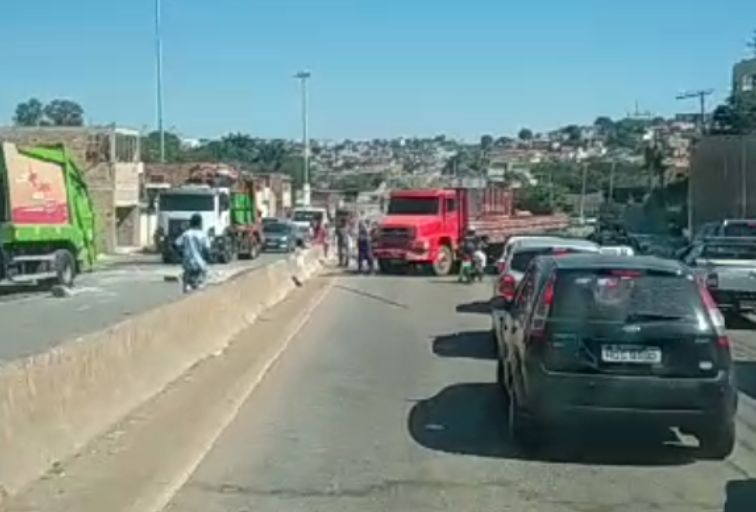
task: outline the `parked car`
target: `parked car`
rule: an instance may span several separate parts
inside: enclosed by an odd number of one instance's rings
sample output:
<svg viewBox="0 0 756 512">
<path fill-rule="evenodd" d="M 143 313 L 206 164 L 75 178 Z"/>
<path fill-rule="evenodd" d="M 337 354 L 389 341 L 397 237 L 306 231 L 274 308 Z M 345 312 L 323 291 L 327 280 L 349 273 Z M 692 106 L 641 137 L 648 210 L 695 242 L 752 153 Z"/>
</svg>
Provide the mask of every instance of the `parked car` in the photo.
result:
<svg viewBox="0 0 756 512">
<path fill-rule="evenodd" d="M 756 310 L 756 238 L 748 238 L 712 237 L 692 245 L 680 255 L 683 262 L 693 268 L 696 273 L 705 283 L 718 306 L 723 311 L 739 313 L 744 312 L 750 312 Z"/>
<path fill-rule="evenodd" d="M 273 251 L 292 252 L 296 245 L 296 230 L 294 225 L 290 222 L 283 220 L 276 222 L 269 222 L 263 223 L 264 243 L 264 247 L 265 251 Z"/>
<path fill-rule="evenodd" d="M 583 425 L 593 419 L 659 427 L 676 427 L 699 438 L 701 456 L 723 460 L 734 448 L 737 400 L 729 338 L 725 335 L 723 318 L 709 293 L 689 268 L 677 261 L 645 256 L 632 257 L 577 254 L 560 257 L 542 256 L 531 262 L 513 300 L 500 299 L 493 306 L 504 311 L 498 348 L 498 382 L 509 406 L 509 428 L 514 439 L 526 446 L 536 446 L 547 429 L 574 421 Z"/>
</svg>

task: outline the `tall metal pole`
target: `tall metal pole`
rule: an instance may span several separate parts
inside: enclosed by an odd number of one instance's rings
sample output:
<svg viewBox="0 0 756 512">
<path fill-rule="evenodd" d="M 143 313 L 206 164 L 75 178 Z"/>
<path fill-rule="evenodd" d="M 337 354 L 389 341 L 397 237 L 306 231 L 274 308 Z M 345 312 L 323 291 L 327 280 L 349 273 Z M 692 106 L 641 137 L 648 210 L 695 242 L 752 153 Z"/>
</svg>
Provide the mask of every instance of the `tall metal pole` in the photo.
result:
<svg viewBox="0 0 756 512">
<path fill-rule="evenodd" d="M 308 96 L 307 81 L 311 77 L 311 73 L 307 71 L 300 71 L 294 76 L 300 80 L 301 86 L 302 129 L 303 159 L 303 197 L 302 199 L 304 206 L 309 206 L 311 197 L 309 159 L 310 154 L 309 129 Z"/>
<path fill-rule="evenodd" d="M 163 53 L 162 46 L 161 15 L 161 0 L 155 0 L 155 26 L 156 48 L 156 75 L 157 73 L 156 86 L 157 120 L 158 126 L 160 149 L 160 162 L 165 164 L 165 138 L 163 112 L 163 95 L 162 54 Z"/>
</svg>

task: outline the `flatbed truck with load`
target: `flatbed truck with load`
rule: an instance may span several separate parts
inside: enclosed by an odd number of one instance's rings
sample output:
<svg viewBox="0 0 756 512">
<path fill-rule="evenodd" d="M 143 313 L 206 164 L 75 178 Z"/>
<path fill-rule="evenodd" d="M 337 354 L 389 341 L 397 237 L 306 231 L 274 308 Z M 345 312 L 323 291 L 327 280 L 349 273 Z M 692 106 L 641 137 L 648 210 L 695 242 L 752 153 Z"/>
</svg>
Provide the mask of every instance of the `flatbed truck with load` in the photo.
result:
<svg viewBox="0 0 756 512">
<path fill-rule="evenodd" d="M 260 254 L 264 242 L 262 226 L 256 201 L 256 184 L 253 178 L 225 166 L 199 166 L 191 171 L 186 184 L 161 191 L 158 197 L 158 226 L 156 234 L 156 241 L 165 263 L 177 263 L 180 258 L 174 242 L 188 227 L 191 216 L 196 213 L 202 217 L 203 227 L 211 240 L 211 261 L 215 263 L 229 263 L 237 258 L 254 259 Z"/>
<path fill-rule="evenodd" d="M 408 265 L 429 267 L 437 276 L 449 275 L 459 258 L 460 245 L 466 233 L 472 229 L 487 244 L 492 257 L 501 249 L 508 236 L 523 233 L 535 233 L 563 229 L 569 224 L 565 215 L 550 215 L 536 216 L 515 211 L 512 191 L 501 187 L 488 186 L 481 188 L 456 188 L 397 190 L 391 193 L 386 215 L 382 219 L 375 234 L 373 253 L 382 272 L 389 272 Z"/>
<path fill-rule="evenodd" d="M 63 145 L 26 147 L 18 147 L 11 143 L 3 142 L 0 157 L 0 284 L 42 284 L 72 286 L 77 273 L 93 268 L 97 255 L 95 240 L 95 216 L 90 196 L 81 172 Z"/>
</svg>

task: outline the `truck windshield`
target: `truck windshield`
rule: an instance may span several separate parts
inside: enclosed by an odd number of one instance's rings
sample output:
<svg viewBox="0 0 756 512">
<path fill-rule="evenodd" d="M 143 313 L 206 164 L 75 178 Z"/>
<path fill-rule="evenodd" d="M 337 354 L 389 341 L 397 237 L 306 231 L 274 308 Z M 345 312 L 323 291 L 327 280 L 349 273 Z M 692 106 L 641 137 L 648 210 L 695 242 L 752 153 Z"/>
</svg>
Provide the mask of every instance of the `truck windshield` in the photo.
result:
<svg viewBox="0 0 756 512">
<path fill-rule="evenodd" d="M 709 259 L 721 259 L 744 260 L 756 260 L 756 244 L 753 245 L 749 244 L 711 244 L 705 246 L 702 252 L 702 258 Z"/>
<path fill-rule="evenodd" d="M 159 209 L 162 211 L 190 212 L 209 211 L 214 211 L 214 196 L 201 194 L 165 194 L 160 196 L 159 203 Z"/>
<path fill-rule="evenodd" d="M 323 212 L 319 211 L 307 210 L 296 210 L 293 215 L 293 220 L 296 222 L 312 222 L 313 220 L 318 223 L 322 222 L 323 218 Z"/>
<path fill-rule="evenodd" d="M 388 208 L 388 214 L 393 215 L 434 215 L 438 214 L 439 206 L 439 200 L 435 197 L 415 197 L 411 198 L 405 197 L 397 197 L 391 199 Z"/>
</svg>

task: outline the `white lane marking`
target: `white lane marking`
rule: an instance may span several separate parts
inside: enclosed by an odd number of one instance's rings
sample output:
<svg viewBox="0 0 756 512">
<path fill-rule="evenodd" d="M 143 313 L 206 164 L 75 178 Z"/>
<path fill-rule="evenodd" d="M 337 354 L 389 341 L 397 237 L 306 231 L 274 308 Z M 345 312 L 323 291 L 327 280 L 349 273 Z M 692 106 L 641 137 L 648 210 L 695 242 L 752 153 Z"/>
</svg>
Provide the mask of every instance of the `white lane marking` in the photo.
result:
<svg viewBox="0 0 756 512">
<path fill-rule="evenodd" d="M 332 281 L 330 281 L 316 299 L 307 309 L 301 320 L 283 342 L 281 346 L 265 364 L 258 374 L 249 384 L 240 395 L 236 397 L 230 411 L 225 414 L 215 431 L 202 446 L 194 460 L 189 464 L 184 472 L 180 474 L 164 488 L 163 494 L 156 499 L 153 506 L 149 506 L 146 510 L 152 512 L 164 511 L 165 508 L 191 477 L 213 447 L 220 436 L 237 416 L 251 394 L 264 379 L 286 351 L 295 337 L 299 334 L 311 318 L 314 312 L 321 304 L 333 286 Z"/>
</svg>

